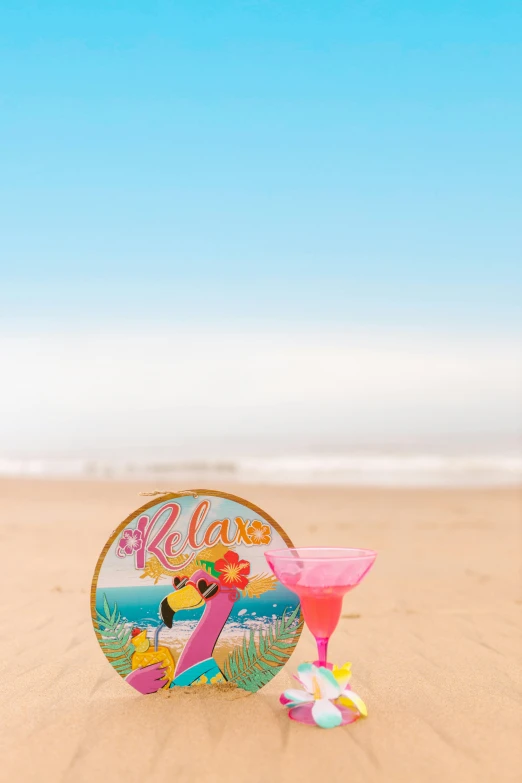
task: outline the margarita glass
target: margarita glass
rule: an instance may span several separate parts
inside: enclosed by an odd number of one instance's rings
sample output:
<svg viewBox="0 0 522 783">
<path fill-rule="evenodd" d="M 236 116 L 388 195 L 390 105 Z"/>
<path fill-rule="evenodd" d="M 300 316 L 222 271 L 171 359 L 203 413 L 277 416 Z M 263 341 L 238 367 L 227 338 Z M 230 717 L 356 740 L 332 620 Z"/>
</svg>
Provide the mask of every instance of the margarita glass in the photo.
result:
<svg viewBox="0 0 522 783">
<path fill-rule="evenodd" d="M 341 616 L 343 596 L 358 585 L 373 566 L 377 553 L 366 549 L 315 547 L 300 547 L 266 551 L 265 556 L 272 571 L 283 584 L 299 596 L 305 623 L 315 638 L 318 652 L 318 659 L 314 665 L 332 669 L 327 660 L 328 644 Z M 352 722 L 347 714 L 343 722 Z M 294 709 L 294 718 L 300 720 Z M 301 721 L 309 723 L 309 719 Z"/>
</svg>

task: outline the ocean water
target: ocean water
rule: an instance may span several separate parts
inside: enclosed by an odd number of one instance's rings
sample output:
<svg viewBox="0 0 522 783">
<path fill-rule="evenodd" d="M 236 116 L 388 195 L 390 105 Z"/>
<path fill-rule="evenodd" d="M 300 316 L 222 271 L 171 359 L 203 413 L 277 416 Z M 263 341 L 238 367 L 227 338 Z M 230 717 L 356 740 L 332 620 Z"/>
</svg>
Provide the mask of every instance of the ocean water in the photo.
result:
<svg viewBox="0 0 522 783">
<path fill-rule="evenodd" d="M 167 584 L 143 587 L 122 587 L 98 588 L 96 592 L 96 609 L 102 613 L 104 596 L 106 596 L 111 610 L 116 602 L 124 621 L 133 625 L 152 629 L 160 625 L 159 608 L 160 603 L 171 590 Z M 299 603 L 298 597 L 279 583 L 275 590 L 266 593 L 258 598 L 242 598 L 235 603 L 226 625 L 227 629 L 237 631 L 271 621 L 286 609 L 289 614 Z M 204 607 L 195 610 L 181 611 L 174 616 L 173 631 L 186 631 L 194 628 L 203 613 Z"/>
<path fill-rule="evenodd" d="M 193 485 L 219 486 L 220 481 L 225 480 L 240 483 L 340 485 L 353 486 L 455 486 L 516 485 L 522 483 L 522 448 L 512 447 L 501 449 L 472 450 L 348 451 L 337 453 L 309 453 L 217 460 L 175 461 L 163 460 L 109 460 L 81 459 L 69 460 L 0 458 L 0 476 L 23 477 L 150 481 L 162 483 L 161 489 Z"/>
</svg>

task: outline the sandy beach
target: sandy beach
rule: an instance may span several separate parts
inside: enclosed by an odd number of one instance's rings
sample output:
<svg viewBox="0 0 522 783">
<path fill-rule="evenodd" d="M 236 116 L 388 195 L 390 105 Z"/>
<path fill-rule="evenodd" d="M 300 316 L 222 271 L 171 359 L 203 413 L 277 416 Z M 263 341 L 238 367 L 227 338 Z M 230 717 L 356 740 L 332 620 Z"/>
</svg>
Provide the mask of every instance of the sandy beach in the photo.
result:
<svg viewBox="0 0 522 783">
<path fill-rule="evenodd" d="M 129 483 L 2 480 L 0 484 L 2 555 L 0 730 L 0 780 L 78 783 L 85 781 L 240 781 L 372 781 L 466 782 L 519 780 L 522 768 L 521 652 L 522 568 L 521 495 L 517 489 L 395 489 L 311 488 L 223 485 L 219 489 L 240 495 L 261 506 L 283 526 L 296 544 L 368 547 L 380 552 L 375 568 L 366 581 L 345 599 L 343 618 L 331 644 L 330 659 L 353 662 L 353 686 L 368 704 L 369 718 L 333 732 L 309 728 L 291 722 L 277 700 L 299 662 L 314 657 L 313 639 L 305 629 L 291 663 L 257 695 L 203 689 L 141 697 L 116 675 L 100 651 L 92 629 L 89 608 L 90 583 L 96 559 L 112 529 L 144 501 L 137 492 L 157 488 Z"/>
</svg>

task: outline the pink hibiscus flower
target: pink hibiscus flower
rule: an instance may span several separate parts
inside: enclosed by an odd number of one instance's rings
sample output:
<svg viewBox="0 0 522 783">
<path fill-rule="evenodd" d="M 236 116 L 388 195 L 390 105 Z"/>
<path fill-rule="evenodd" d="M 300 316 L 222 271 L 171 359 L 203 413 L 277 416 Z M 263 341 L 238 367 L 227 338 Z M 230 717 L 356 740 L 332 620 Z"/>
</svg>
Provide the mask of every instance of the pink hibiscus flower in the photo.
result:
<svg viewBox="0 0 522 783">
<path fill-rule="evenodd" d="M 118 556 L 123 557 L 127 555 L 131 555 L 142 547 L 142 534 L 140 530 L 127 528 L 123 531 L 122 536 L 119 542 L 117 552 Z"/>
</svg>

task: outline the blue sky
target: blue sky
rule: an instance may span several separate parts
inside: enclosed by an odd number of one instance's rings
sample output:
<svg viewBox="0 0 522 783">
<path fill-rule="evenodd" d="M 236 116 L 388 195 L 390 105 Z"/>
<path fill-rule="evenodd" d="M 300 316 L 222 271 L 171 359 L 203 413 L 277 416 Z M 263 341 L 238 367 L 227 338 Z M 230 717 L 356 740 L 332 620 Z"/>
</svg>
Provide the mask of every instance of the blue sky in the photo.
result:
<svg viewBox="0 0 522 783">
<path fill-rule="evenodd" d="M 154 321 L 227 323 L 270 320 L 312 324 L 334 320 L 366 326 L 509 331 L 519 319 L 522 186 L 521 14 L 519 2 L 396 2 L 269 1 L 171 2 L 148 0 L 3 1 L 0 5 L 0 205 L 2 321 L 27 327 L 39 322 L 68 326 Z"/>
<path fill-rule="evenodd" d="M 519 1 L 307 0 L 67 0 L 1 0 L 0 5 L 0 358 L 6 383 L 0 385 L 0 457 L 99 456 L 138 460 L 150 456 L 301 452 L 363 444 L 431 443 L 435 440 L 510 437 L 521 428 L 520 400 L 522 393 L 518 335 L 522 294 L 522 97 L 522 20 Z"/>
</svg>

